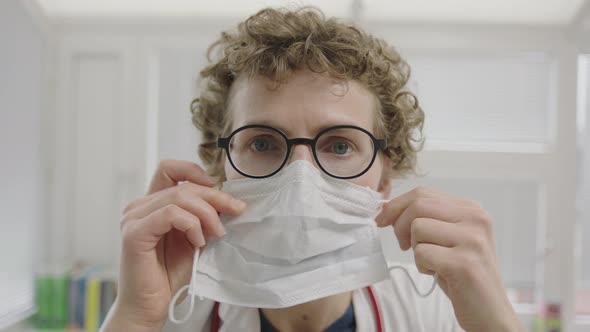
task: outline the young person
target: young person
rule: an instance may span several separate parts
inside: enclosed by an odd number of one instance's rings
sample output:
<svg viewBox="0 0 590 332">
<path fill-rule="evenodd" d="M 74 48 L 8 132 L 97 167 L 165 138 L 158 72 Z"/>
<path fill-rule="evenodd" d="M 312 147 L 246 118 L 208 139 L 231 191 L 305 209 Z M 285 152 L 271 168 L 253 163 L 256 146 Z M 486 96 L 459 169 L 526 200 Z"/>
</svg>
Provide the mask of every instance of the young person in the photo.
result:
<svg viewBox="0 0 590 332">
<path fill-rule="evenodd" d="M 521 331 L 520 323 L 507 298 L 497 267 L 491 218 L 477 202 L 420 187 L 388 201 L 393 179 L 413 170 L 420 145 L 424 114 L 413 94 L 405 89 L 410 73 L 409 66 L 390 45 L 352 26 L 324 16 L 318 9 L 304 8 L 296 10 L 264 9 L 221 36 L 211 48 L 221 52 L 200 74 L 205 84 L 198 99 L 192 104 L 193 122 L 204 138 L 199 150 L 208 174 L 195 164 L 186 161 L 162 160 L 152 180 L 148 193 L 127 205 L 121 222 L 122 246 L 119 295 L 103 326 L 103 331 L 449 331 Z M 419 272 L 436 276 L 437 288 L 424 298 L 419 295 L 430 288 L 431 279 L 410 270 L 388 271 L 374 227 L 392 227 L 402 250 L 412 249 Z M 188 321 L 178 326 L 167 321 L 170 305 L 172 315 L 189 311 Z M 189 294 L 176 309 L 174 294 L 181 294 L 189 283 Z"/>
</svg>

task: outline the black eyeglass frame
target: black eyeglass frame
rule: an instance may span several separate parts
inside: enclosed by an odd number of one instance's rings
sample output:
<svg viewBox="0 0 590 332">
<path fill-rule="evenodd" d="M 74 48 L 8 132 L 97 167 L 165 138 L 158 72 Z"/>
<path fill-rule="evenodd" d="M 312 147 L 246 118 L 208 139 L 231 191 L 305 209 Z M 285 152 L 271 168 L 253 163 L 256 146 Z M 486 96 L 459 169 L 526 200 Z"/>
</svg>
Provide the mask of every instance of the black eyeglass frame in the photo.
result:
<svg viewBox="0 0 590 332">
<path fill-rule="evenodd" d="M 326 128 L 319 132 L 313 139 L 305 138 L 295 138 L 289 139 L 285 133 L 273 127 L 266 125 L 261 125 L 253 124 L 240 127 L 233 131 L 229 136 L 222 138 L 218 138 L 217 147 L 224 149 L 232 167 L 240 174 L 246 177 L 258 179 L 270 177 L 279 172 L 285 165 L 289 159 L 292 146 L 301 144 L 310 146 L 315 161 L 322 171 L 332 177 L 340 179 L 350 179 L 359 177 L 366 173 L 372 166 L 375 160 L 378 151 L 383 151 L 386 147 L 386 143 L 384 139 L 378 139 L 371 133 L 365 129 L 354 125 L 339 125 Z M 323 167 L 317 155 L 316 148 L 316 144 L 319 138 L 326 132 L 338 129 L 346 129 L 350 128 L 362 131 L 370 137 L 373 143 L 374 150 L 373 155 L 369 164 L 363 171 L 356 175 L 343 177 L 332 174 Z M 249 128 L 259 128 L 271 130 L 282 136 L 287 144 L 287 151 L 285 159 L 279 167 L 273 172 L 267 175 L 259 176 L 255 176 L 247 174 L 240 170 L 233 162 L 229 148 L 230 140 L 238 133 Z"/>
</svg>

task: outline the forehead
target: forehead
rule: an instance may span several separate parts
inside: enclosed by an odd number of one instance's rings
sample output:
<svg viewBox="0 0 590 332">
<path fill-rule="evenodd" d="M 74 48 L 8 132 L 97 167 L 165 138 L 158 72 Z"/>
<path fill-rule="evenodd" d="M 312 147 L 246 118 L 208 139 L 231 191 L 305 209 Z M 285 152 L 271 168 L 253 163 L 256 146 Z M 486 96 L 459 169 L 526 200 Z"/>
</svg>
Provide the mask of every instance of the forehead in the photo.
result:
<svg viewBox="0 0 590 332">
<path fill-rule="evenodd" d="M 337 81 L 323 75 L 306 71 L 300 71 L 294 73 L 286 83 L 278 85 L 266 78 L 259 76 L 249 77 L 241 76 L 234 82 L 230 96 L 229 111 L 232 118 L 232 130 L 248 124 L 267 124 L 282 130 L 288 135 L 301 135 L 312 136 L 322 129 L 334 125 L 347 124 L 359 126 L 373 132 L 376 109 L 376 101 L 374 95 L 365 88 L 361 83 L 354 81 Z"/>
</svg>

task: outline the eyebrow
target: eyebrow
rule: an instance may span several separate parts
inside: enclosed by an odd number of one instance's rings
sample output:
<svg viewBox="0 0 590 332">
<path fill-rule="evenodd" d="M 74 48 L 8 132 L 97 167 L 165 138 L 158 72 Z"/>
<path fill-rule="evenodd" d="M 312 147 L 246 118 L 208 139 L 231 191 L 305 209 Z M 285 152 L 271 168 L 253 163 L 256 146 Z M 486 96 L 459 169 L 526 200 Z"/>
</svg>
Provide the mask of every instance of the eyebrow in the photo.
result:
<svg viewBox="0 0 590 332">
<path fill-rule="evenodd" d="M 281 131 L 289 136 L 290 132 L 289 130 L 282 126 L 274 123 L 272 121 L 264 120 L 255 120 L 253 121 L 249 121 L 245 122 L 242 126 L 255 125 L 264 125 L 272 127 Z"/>
<path fill-rule="evenodd" d="M 256 120 L 247 122 L 242 126 L 251 125 L 264 125 L 269 126 L 275 128 L 279 130 L 285 134 L 291 139 L 292 134 L 290 130 L 280 125 L 268 120 Z M 323 130 L 330 127 L 342 125 L 351 125 L 363 128 L 372 133 L 371 128 L 365 128 L 359 124 L 348 121 L 340 121 L 342 122 L 337 122 L 324 124 L 320 126 L 313 128 L 314 136 Z"/>
</svg>

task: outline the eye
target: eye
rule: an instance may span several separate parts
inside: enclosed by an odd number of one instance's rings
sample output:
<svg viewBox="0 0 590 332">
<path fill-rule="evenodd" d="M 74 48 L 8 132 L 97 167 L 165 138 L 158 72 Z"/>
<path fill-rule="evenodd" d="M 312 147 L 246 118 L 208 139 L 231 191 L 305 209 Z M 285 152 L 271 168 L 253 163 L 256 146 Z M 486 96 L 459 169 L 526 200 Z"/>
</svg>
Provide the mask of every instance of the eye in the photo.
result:
<svg viewBox="0 0 590 332">
<path fill-rule="evenodd" d="M 273 149 L 274 145 L 272 144 L 272 140 L 266 137 L 260 136 L 262 137 L 257 137 L 252 140 L 250 144 L 250 148 L 258 152 L 264 152 Z"/>
<path fill-rule="evenodd" d="M 342 141 L 340 141 L 333 143 L 330 147 L 330 151 L 336 154 L 343 155 L 349 153 L 352 149 L 350 145 L 346 142 Z"/>
</svg>

